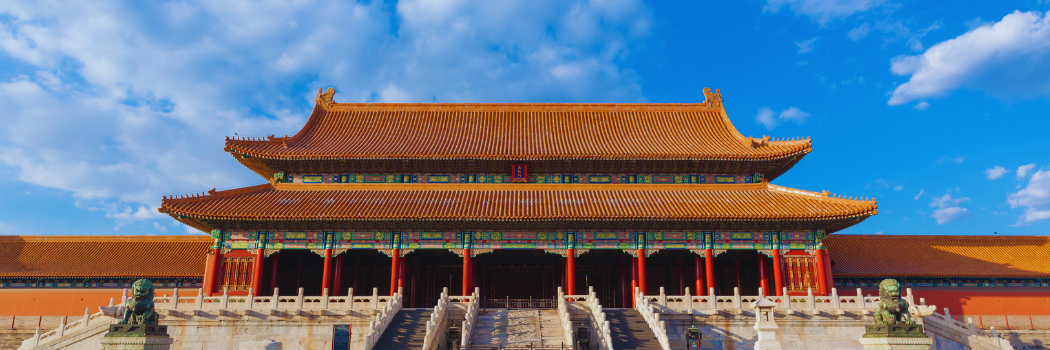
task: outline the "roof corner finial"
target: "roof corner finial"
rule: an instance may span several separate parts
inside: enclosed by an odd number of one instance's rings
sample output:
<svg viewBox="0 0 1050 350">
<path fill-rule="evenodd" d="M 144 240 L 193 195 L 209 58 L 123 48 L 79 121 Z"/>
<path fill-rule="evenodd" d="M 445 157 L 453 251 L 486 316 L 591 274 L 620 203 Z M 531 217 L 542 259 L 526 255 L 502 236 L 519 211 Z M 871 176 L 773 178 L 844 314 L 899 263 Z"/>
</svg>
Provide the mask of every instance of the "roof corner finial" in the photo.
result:
<svg viewBox="0 0 1050 350">
<path fill-rule="evenodd" d="M 331 108 L 334 103 L 333 99 L 335 92 L 334 88 L 329 87 L 327 91 L 328 92 L 324 92 L 322 88 L 319 88 L 316 100 L 317 104 L 325 108 Z"/>
<path fill-rule="evenodd" d="M 708 107 L 713 108 L 721 108 L 723 103 L 722 97 L 720 93 L 720 89 L 715 89 L 715 92 L 713 94 L 710 90 L 710 88 L 704 87 L 703 91 L 705 98 L 705 103 Z"/>
</svg>

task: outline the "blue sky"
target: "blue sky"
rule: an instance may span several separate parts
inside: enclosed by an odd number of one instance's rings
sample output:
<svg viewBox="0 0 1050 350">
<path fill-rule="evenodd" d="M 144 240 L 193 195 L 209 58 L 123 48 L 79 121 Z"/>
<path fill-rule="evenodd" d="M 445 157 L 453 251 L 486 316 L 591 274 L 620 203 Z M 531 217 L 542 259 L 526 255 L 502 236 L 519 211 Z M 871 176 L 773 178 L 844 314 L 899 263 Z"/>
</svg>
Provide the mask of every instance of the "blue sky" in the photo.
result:
<svg viewBox="0 0 1050 350">
<path fill-rule="evenodd" d="M 255 185 L 263 181 L 222 151 L 224 135 L 256 136 L 294 134 L 307 119 L 317 87 L 336 87 L 336 101 L 563 102 L 701 102 L 703 87 L 721 88 L 730 119 L 745 136 L 813 137 L 814 151 L 774 184 L 878 199 L 881 213 L 842 233 L 872 234 L 1049 234 L 1050 229 L 1050 86 L 1050 2 L 1033 0 L 937 2 L 874 0 L 659 1 L 621 0 L 561 1 L 499 1 L 431 0 L 332 2 L 270 1 L 91 2 L 0 1 L 0 234 L 179 234 L 196 232 L 155 211 L 162 195 Z"/>
</svg>

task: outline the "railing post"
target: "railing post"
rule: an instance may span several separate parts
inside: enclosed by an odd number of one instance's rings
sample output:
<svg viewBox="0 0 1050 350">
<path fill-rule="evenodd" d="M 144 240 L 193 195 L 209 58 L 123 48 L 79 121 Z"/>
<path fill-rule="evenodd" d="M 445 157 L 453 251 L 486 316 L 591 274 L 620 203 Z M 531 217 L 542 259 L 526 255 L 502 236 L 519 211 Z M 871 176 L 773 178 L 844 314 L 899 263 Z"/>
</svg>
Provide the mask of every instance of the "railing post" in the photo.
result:
<svg viewBox="0 0 1050 350">
<path fill-rule="evenodd" d="M 815 299 L 812 287 L 808 287 L 807 290 L 807 309 L 811 310 L 816 309 L 815 304 Z"/>
<path fill-rule="evenodd" d="M 227 309 L 228 307 L 229 296 L 228 293 L 228 287 L 224 288 L 223 289 L 222 303 L 221 305 L 222 309 Z"/>
<path fill-rule="evenodd" d="M 832 291 L 831 295 L 832 299 L 832 307 L 835 309 L 840 309 L 841 307 L 841 303 L 839 297 L 837 293 L 837 288 L 832 287 L 831 291 Z"/>
<path fill-rule="evenodd" d="M 196 302 L 195 309 L 198 310 L 202 310 L 203 308 L 203 303 L 204 297 L 203 288 L 198 288 L 198 293 L 196 298 Z M 123 301 L 122 304 L 123 306 Z"/>
<path fill-rule="evenodd" d="M 38 325 L 34 334 L 33 339 L 33 345 L 34 347 L 39 345 L 39 341 L 41 336 L 41 329 L 39 325 Z"/>
<path fill-rule="evenodd" d="M 298 310 L 302 310 L 304 305 L 304 288 L 300 287 L 298 290 L 297 308 Z"/>
<path fill-rule="evenodd" d="M 715 294 L 715 290 L 713 287 L 709 287 L 709 291 L 708 295 L 710 299 L 709 298 L 710 307 L 712 310 L 717 309 L 717 297 Z"/>
<path fill-rule="evenodd" d="M 867 308 L 865 298 L 862 292 L 861 288 L 857 288 L 857 294 L 858 304 L 860 309 L 865 309 Z"/>
<path fill-rule="evenodd" d="M 126 288 L 125 287 L 122 291 L 121 301 L 120 305 L 124 305 L 125 304 L 127 299 L 128 289 Z"/>
<path fill-rule="evenodd" d="M 733 304 L 735 309 L 742 309 L 741 299 L 739 289 L 739 287 L 734 287 L 734 299 Z"/>
<path fill-rule="evenodd" d="M 667 305 L 667 300 L 664 287 L 660 287 L 660 293 L 659 297 L 660 303 L 661 306 L 666 307 Z"/>
<path fill-rule="evenodd" d="M 279 288 L 275 287 L 273 296 L 271 300 L 271 309 L 275 310 L 279 308 Z"/>
<path fill-rule="evenodd" d="M 377 309 L 379 304 L 378 289 L 379 288 L 373 288 L 372 299 L 372 303 L 371 308 L 373 309 Z"/>
<path fill-rule="evenodd" d="M 83 320 L 82 328 L 87 328 L 88 324 L 90 320 L 90 307 L 86 307 L 85 310 L 85 312 Z"/>
<path fill-rule="evenodd" d="M 176 310 L 178 306 L 179 302 L 179 288 L 175 287 L 173 291 L 172 308 L 172 310 Z"/>
<path fill-rule="evenodd" d="M 323 288 L 322 303 L 322 309 L 327 310 L 329 307 L 329 301 L 328 288 Z"/>
<path fill-rule="evenodd" d="M 348 298 L 346 303 L 347 307 L 347 309 L 353 309 L 354 303 L 354 290 L 352 287 L 348 289 L 347 298 Z"/>
<path fill-rule="evenodd" d="M 58 339 L 64 336 L 67 322 L 67 316 L 62 316 L 60 324 L 58 334 L 56 339 Z"/>
</svg>

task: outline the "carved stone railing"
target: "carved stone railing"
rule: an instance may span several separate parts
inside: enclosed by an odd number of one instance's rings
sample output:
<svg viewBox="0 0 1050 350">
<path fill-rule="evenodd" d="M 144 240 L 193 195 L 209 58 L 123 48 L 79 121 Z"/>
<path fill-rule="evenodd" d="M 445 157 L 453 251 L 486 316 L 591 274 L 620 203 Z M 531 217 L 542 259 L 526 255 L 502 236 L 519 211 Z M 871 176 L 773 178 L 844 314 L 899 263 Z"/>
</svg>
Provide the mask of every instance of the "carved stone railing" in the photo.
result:
<svg viewBox="0 0 1050 350">
<path fill-rule="evenodd" d="M 386 329 L 390 322 L 400 310 L 402 306 L 402 288 L 398 286 L 398 291 L 392 296 L 387 301 L 379 313 L 375 314 L 375 319 L 371 321 L 364 337 L 366 350 L 372 350 L 378 340 Z M 302 300 L 300 296 L 300 301 Z M 376 300 L 381 300 L 377 298 Z"/>
<path fill-rule="evenodd" d="M 832 288 L 830 296 L 820 296 L 814 295 L 812 289 L 807 290 L 807 295 L 787 295 L 786 287 L 782 291 L 782 296 L 768 296 L 762 295 L 763 290 L 759 289 L 759 295 L 751 296 L 741 296 L 738 288 L 734 288 L 734 294 L 729 296 L 710 296 L 715 293 L 713 288 L 709 289 L 709 296 L 696 296 L 691 295 L 688 287 L 684 296 L 671 296 L 665 295 L 661 287 L 661 294 L 642 297 L 665 313 L 670 312 L 680 312 L 688 310 L 699 311 L 723 311 L 729 313 L 741 314 L 752 303 L 756 302 L 760 297 L 777 303 L 776 311 L 788 314 L 801 313 L 816 315 L 822 312 L 838 315 L 842 315 L 848 312 L 857 313 L 866 315 L 877 308 L 881 298 L 877 296 L 863 295 L 861 289 L 857 287 L 857 295 L 839 295 L 836 288 Z M 914 305 L 914 298 L 909 287 L 906 294 L 901 297 Z"/>
<path fill-rule="evenodd" d="M 71 323 L 67 323 L 68 318 L 64 316 L 61 319 L 59 327 L 43 334 L 38 326 L 35 333 L 30 339 L 25 339 L 22 344 L 18 349 L 25 350 L 52 343 L 73 332 L 87 329 L 103 325 L 108 325 L 117 321 L 117 319 L 107 315 L 102 311 L 92 314 L 90 312 L 90 308 L 86 308 L 85 313 L 83 317 Z M 123 289 L 120 306 L 126 301 L 127 289 Z M 110 298 L 110 307 L 114 306 L 115 298 Z"/>
<path fill-rule="evenodd" d="M 265 311 L 288 310 L 340 310 L 363 309 L 378 309 L 395 298 L 391 296 L 378 296 L 378 288 L 373 288 L 372 296 L 353 296 L 353 288 L 348 289 L 348 296 L 329 296 L 327 287 L 321 296 L 305 296 L 303 288 L 299 288 L 297 296 L 281 296 L 278 289 L 274 287 L 274 294 L 270 296 L 255 296 L 253 290 L 249 289 L 248 295 L 238 296 L 230 295 L 228 290 L 224 290 L 222 295 L 208 297 L 203 295 L 203 289 L 198 289 L 196 296 L 190 297 L 180 296 L 178 287 L 171 296 L 159 296 L 154 298 L 155 308 L 160 312 L 178 310 L 185 310 L 191 312 L 209 310 L 254 310 Z"/>
<path fill-rule="evenodd" d="M 659 342 L 663 350 L 670 350 L 669 340 L 666 329 L 666 323 L 660 319 L 660 313 L 656 307 L 652 304 L 651 300 L 642 293 L 638 287 L 635 287 L 635 309 L 641 314 Z"/>
<path fill-rule="evenodd" d="M 460 347 L 469 347 L 472 332 L 473 328 L 476 323 L 479 311 L 480 293 L 480 289 L 476 287 L 469 300 L 469 304 L 467 304 L 466 311 L 461 329 L 461 338 Z"/>
<path fill-rule="evenodd" d="M 571 300 L 580 301 L 588 298 L 585 296 L 568 296 L 563 293 L 562 287 L 558 287 L 557 292 L 557 309 L 563 338 L 565 342 L 575 345 L 572 329 L 571 317 L 568 311 L 568 301 Z"/>
<path fill-rule="evenodd" d="M 448 294 L 448 288 L 445 287 L 439 297 L 438 301 L 433 310 L 429 319 L 426 324 L 426 333 L 424 340 L 423 350 L 430 350 L 437 349 L 439 334 L 445 323 L 447 318 L 450 300 Z"/>
<path fill-rule="evenodd" d="M 1014 350 L 1009 341 L 1000 337 L 994 326 L 987 330 L 979 329 L 973 322 L 972 317 L 967 319 L 965 323 L 952 318 L 948 308 L 944 308 L 944 314 L 934 312 L 930 316 L 922 317 L 922 321 L 928 331 L 935 327 L 942 328 L 953 335 L 963 338 L 972 342 L 979 342 L 987 348 Z M 925 302 L 923 299 L 920 303 L 925 306 Z"/>
<path fill-rule="evenodd" d="M 610 329 L 610 325 L 602 306 L 596 294 L 593 290 L 593 287 L 589 287 L 589 294 L 585 296 L 565 296 L 566 300 L 570 299 L 574 300 L 573 302 L 584 304 L 588 310 L 588 317 L 591 328 L 596 334 L 598 350 L 613 350 Z"/>
</svg>

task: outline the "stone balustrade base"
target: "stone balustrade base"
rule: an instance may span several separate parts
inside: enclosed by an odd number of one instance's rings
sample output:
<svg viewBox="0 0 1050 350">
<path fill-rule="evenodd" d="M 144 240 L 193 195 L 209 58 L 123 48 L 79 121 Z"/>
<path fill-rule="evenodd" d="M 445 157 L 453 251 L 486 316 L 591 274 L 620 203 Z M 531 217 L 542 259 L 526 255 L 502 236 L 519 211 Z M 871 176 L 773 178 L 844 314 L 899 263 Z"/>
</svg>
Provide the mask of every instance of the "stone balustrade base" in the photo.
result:
<svg viewBox="0 0 1050 350">
<path fill-rule="evenodd" d="M 920 337 L 889 337 L 867 338 L 862 337 L 860 340 L 864 350 L 931 350 L 932 339 Z"/>
<path fill-rule="evenodd" d="M 141 337 L 104 337 L 100 340 L 103 350 L 169 350 L 174 340 L 168 336 L 143 336 Z"/>
</svg>

